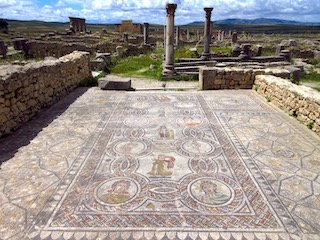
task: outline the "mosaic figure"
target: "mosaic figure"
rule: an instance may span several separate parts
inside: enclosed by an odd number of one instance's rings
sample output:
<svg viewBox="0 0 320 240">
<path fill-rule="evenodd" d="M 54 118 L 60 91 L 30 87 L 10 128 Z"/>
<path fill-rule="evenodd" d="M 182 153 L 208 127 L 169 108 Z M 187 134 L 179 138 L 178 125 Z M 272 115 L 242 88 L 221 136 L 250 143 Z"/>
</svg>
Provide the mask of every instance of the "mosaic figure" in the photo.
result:
<svg viewBox="0 0 320 240">
<path fill-rule="evenodd" d="M 158 176 L 168 176 L 172 175 L 172 171 L 167 170 L 170 169 L 174 167 L 174 164 L 175 158 L 171 156 L 159 155 L 157 156 L 159 157 L 153 157 L 153 161 L 152 170 L 149 172 L 148 173 L 149 175 Z"/>
<path fill-rule="evenodd" d="M 200 188 L 203 193 L 203 195 L 198 197 L 200 197 L 200 199 L 199 200 L 207 204 L 211 204 L 218 205 L 226 203 L 230 198 L 231 197 L 227 195 L 218 191 L 218 187 L 216 183 L 212 183 L 214 182 L 207 180 L 201 181 Z"/>
<path fill-rule="evenodd" d="M 186 127 L 191 127 L 196 126 L 200 124 L 200 122 L 191 117 L 184 117 L 183 120 Z"/>
<path fill-rule="evenodd" d="M 160 139 L 165 140 L 173 140 L 174 138 L 174 132 L 173 130 L 169 130 L 165 125 L 162 125 L 161 127 L 160 125 L 159 134 Z"/>
<path fill-rule="evenodd" d="M 127 180 L 120 180 L 113 183 L 110 189 L 107 189 L 105 193 L 100 196 L 100 199 L 104 202 L 111 204 L 116 204 L 123 203 L 129 200 L 131 197 L 128 191 L 127 191 L 129 188 L 131 183 Z"/>
</svg>

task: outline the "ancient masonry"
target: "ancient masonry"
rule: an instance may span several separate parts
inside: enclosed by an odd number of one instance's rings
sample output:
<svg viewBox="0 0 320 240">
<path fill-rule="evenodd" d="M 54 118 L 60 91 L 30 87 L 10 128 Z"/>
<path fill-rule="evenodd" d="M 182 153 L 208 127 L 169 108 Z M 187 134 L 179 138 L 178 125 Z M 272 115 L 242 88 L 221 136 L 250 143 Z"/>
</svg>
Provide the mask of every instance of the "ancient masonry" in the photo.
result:
<svg viewBox="0 0 320 240">
<path fill-rule="evenodd" d="M 268 99 L 273 103 L 291 115 L 297 117 L 298 120 L 302 122 L 314 131 L 316 132 L 320 132 L 320 95 L 317 91 L 305 86 L 299 86 L 279 77 L 271 76 L 267 76 L 260 75 L 256 77 L 255 86 L 258 93 Z"/>
<path fill-rule="evenodd" d="M 116 32 L 125 33 L 123 32 L 133 33 L 142 34 L 142 26 L 143 25 L 139 24 L 132 23 L 132 20 L 122 20 L 121 24 L 115 24 L 114 27 Z"/>
<path fill-rule="evenodd" d="M 70 30 L 74 32 L 86 32 L 86 28 L 85 19 L 81 18 L 69 17 L 70 23 Z"/>
<path fill-rule="evenodd" d="M 10 65 L 4 65 L 0 66 L 0 137 L 9 133 L 31 118 L 41 109 L 51 105 L 63 96 L 67 95 L 81 83 L 85 79 L 92 77 L 90 65 L 89 53 L 76 51 L 71 54 L 67 55 L 56 60 L 47 60 L 36 63 L 31 63 L 24 66 Z"/>
<path fill-rule="evenodd" d="M 255 79 L 256 75 L 272 75 L 288 79 L 290 78 L 290 73 L 287 69 L 273 68 L 268 68 L 254 69 L 242 67 L 207 67 L 203 66 L 205 67 L 200 67 L 199 76 L 199 86 L 201 90 L 207 90 L 230 89 L 252 89 Z"/>
</svg>

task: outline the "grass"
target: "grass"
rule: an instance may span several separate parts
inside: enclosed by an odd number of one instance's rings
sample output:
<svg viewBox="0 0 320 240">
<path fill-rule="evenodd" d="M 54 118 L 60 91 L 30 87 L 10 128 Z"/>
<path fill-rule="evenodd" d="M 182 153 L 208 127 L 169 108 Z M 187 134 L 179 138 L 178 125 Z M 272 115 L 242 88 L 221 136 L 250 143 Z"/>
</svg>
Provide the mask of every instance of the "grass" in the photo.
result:
<svg viewBox="0 0 320 240">
<path fill-rule="evenodd" d="M 161 77 L 162 69 L 162 53 L 159 51 L 154 51 L 138 56 L 131 56 L 116 61 L 112 67 L 110 68 L 110 72 L 112 73 L 119 74 L 123 74 L 129 76 L 142 76 L 154 78 L 158 79 Z M 149 57 L 153 53 L 157 54 L 158 58 L 154 60 Z M 152 68 L 149 67 L 152 65 Z"/>
<path fill-rule="evenodd" d="M 300 74 L 300 81 L 305 82 L 318 82 L 320 85 L 320 74 L 314 71 L 313 71 L 309 73 L 303 72 Z"/>
<path fill-rule="evenodd" d="M 320 74 L 314 71 L 313 71 L 309 73 L 303 72 L 300 75 L 300 83 L 307 85 L 309 83 L 312 88 L 320 92 Z"/>
</svg>

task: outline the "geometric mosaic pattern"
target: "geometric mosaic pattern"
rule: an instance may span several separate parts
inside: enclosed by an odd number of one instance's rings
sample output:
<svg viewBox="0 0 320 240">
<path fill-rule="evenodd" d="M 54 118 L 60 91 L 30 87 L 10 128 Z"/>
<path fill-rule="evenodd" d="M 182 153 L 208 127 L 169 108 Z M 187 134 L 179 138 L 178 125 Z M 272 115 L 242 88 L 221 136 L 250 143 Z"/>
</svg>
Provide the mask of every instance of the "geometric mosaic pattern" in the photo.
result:
<svg viewBox="0 0 320 240">
<path fill-rule="evenodd" d="M 232 239 L 232 234 L 241 233 L 242 239 L 258 238 L 262 235 L 262 239 L 280 239 L 287 236 L 299 236 L 301 231 L 261 172 L 257 165 L 228 124 L 227 112 L 238 113 L 270 114 L 274 111 L 266 104 L 253 98 L 252 93 L 228 95 L 213 92 L 200 94 L 173 93 L 158 93 L 126 93 L 117 103 L 111 115 L 101 121 L 84 148 L 58 186 L 55 192 L 35 221 L 34 225 L 29 231 L 28 236 L 33 239 L 94 239 L 98 238 L 139 239 Z M 275 149 L 280 154 L 290 157 L 291 152 L 280 149 Z"/>
</svg>

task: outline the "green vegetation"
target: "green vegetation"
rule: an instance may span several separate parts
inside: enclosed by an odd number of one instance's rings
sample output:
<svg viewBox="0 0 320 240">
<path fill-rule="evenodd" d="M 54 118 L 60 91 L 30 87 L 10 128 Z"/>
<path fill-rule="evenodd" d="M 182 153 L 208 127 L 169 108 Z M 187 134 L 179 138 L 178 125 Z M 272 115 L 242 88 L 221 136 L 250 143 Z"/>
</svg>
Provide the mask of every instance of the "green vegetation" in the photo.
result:
<svg viewBox="0 0 320 240">
<path fill-rule="evenodd" d="M 23 53 L 18 52 L 18 53 L 10 55 L 8 55 L 4 58 L 0 58 L 0 64 L 10 63 L 16 61 L 23 62 L 21 61 L 26 61 L 27 59 Z"/>
<path fill-rule="evenodd" d="M 271 97 L 266 97 L 266 101 L 269 102 L 273 101 L 272 100 Z"/>
<path fill-rule="evenodd" d="M 309 73 L 303 72 L 300 75 L 300 82 L 304 85 L 308 85 L 314 89 L 318 91 L 320 91 L 320 73 L 316 72 L 317 71 L 313 71 Z"/>
<path fill-rule="evenodd" d="M 320 84 L 320 74 L 314 71 L 313 71 L 309 73 L 303 72 L 300 74 L 300 81 L 305 82 L 319 82 Z"/>
<path fill-rule="evenodd" d="M 148 52 L 147 54 L 143 54 L 138 56 L 131 56 L 117 60 L 114 63 L 110 70 L 111 73 L 119 74 L 123 74 L 129 76 L 142 76 L 154 78 L 158 79 L 161 77 L 162 67 L 162 55 L 161 51 L 157 50 L 158 51 Z M 157 57 L 155 58 L 151 58 L 150 55 L 152 54 Z"/>
<path fill-rule="evenodd" d="M 308 123 L 307 127 L 310 129 L 312 129 L 314 125 L 314 124 L 315 123 L 312 122 Z"/>
</svg>

